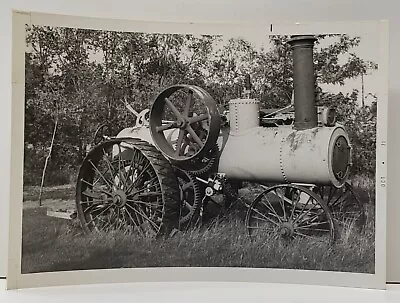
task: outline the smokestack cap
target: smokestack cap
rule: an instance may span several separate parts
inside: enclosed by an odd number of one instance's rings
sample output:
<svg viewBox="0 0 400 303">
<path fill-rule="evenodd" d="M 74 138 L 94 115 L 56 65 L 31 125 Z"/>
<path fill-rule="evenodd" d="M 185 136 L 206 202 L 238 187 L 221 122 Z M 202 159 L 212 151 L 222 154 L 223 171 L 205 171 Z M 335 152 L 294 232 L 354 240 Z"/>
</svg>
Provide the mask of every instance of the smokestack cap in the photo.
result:
<svg viewBox="0 0 400 303">
<path fill-rule="evenodd" d="M 314 43 L 314 42 L 318 40 L 314 35 L 293 35 L 289 41 L 288 42 L 291 46 L 292 48 L 300 46 L 301 47 L 313 47 Z"/>
</svg>

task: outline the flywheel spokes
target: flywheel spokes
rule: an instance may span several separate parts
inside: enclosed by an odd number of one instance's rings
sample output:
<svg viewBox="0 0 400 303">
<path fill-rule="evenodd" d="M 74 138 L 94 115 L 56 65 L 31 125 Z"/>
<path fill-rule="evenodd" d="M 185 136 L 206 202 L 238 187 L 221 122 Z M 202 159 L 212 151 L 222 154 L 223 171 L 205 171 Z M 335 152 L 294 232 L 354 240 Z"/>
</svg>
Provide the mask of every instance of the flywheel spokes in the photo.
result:
<svg viewBox="0 0 400 303">
<path fill-rule="evenodd" d="M 161 151 L 172 161 L 182 163 L 186 161 L 205 154 L 209 150 L 214 147 L 218 137 L 220 128 L 220 116 L 215 102 L 209 94 L 202 88 L 190 85 L 175 85 L 164 90 L 155 100 L 150 114 L 150 129 L 154 142 Z"/>
</svg>

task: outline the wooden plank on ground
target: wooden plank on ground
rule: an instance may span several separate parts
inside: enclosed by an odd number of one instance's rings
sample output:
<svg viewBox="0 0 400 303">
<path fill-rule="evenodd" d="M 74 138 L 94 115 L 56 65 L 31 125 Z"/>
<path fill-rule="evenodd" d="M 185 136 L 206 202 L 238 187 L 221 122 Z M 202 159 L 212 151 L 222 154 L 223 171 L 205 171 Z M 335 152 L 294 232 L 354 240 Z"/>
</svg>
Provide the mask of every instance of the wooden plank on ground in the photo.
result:
<svg viewBox="0 0 400 303">
<path fill-rule="evenodd" d="M 56 211 L 51 210 L 47 210 L 47 216 L 55 217 L 59 218 L 66 219 L 70 220 L 72 212 Z"/>
</svg>

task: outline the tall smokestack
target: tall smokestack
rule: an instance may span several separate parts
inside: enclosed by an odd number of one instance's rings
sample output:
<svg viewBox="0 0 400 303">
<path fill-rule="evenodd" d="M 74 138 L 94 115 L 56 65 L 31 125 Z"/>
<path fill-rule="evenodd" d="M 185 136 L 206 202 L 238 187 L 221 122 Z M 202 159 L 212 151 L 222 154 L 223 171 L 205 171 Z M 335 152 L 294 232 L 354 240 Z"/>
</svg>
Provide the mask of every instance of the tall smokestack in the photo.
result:
<svg viewBox="0 0 400 303">
<path fill-rule="evenodd" d="M 293 58 L 293 70 L 294 92 L 295 120 L 294 127 L 298 130 L 310 129 L 318 126 L 318 119 L 315 98 L 315 74 L 313 62 L 313 49 L 314 43 L 317 39 L 313 36 L 309 35 L 303 35 L 299 36 L 292 36 L 292 38 L 289 42 L 292 48 Z"/>
</svg>

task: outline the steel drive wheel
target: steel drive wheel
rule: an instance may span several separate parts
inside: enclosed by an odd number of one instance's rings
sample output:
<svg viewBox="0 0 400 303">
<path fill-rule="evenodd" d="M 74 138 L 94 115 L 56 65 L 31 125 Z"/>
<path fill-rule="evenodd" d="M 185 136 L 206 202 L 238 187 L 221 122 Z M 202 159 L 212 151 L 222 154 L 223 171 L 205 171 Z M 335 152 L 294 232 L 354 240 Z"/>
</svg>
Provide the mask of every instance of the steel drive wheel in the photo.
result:
<svg viewBox="0 0 400 303">
<path fill-rule="evenodd" d="M 168 233 L 178 225 L 179 203 L 179 196 L 177 180 L 169 163 L 156 148 L 144 141 L 133 139 L 110 139 L 96 146 L 85 158 L 79 172 L 76 189 L 76 204 L 78 217 L 85 232 L 96 231 L 104 232 L 119 231 L 126 233 L 132 233 L 148 237 Z"/>
<path fill-rule="evenodd" d="M 199 87 L 191 85 L 175 85 L 166 89 L 158 95 L 153 104 L 150 114 L 150 131 L 155 144 L 170 161 L 181 164 L 205 155 L 211 149 L 215 146 L 220 130 L 220 116 L 215 102 L 211 96 L 203 89 Z"/>
<path fill-rule="evenodd" d="M 336 188 L 332 186 L 322 186 L 316 187 L 314 191 L 321 197 L 327 205 L 331 211 L 333 215 L 334 220 L 337 222 L 338 226 L 349 228 L 355 227 L 361 230 L 364 226 L 366 221 L 366 215 L 365 208 L 359 197 L 358 197 L 351 184 L 350 185 L 347 181 L 342 188 Z"/>
<path fill-rule="evenodd" d="M 296 237 L 321 241 L 327 241 L 332 242 L 335 238 L 335 226 L 331 212 L 325 203 L 312 191 L 302 186 L 291 184 L 283 184 L 270 187 L 259 195 L 254 201 L 247 212 L 246 221 L 246 225 L 250 235 L 257 237 L 264 237 L 266 235 L 288 239 L 292 239 Z"/>
</svg>

